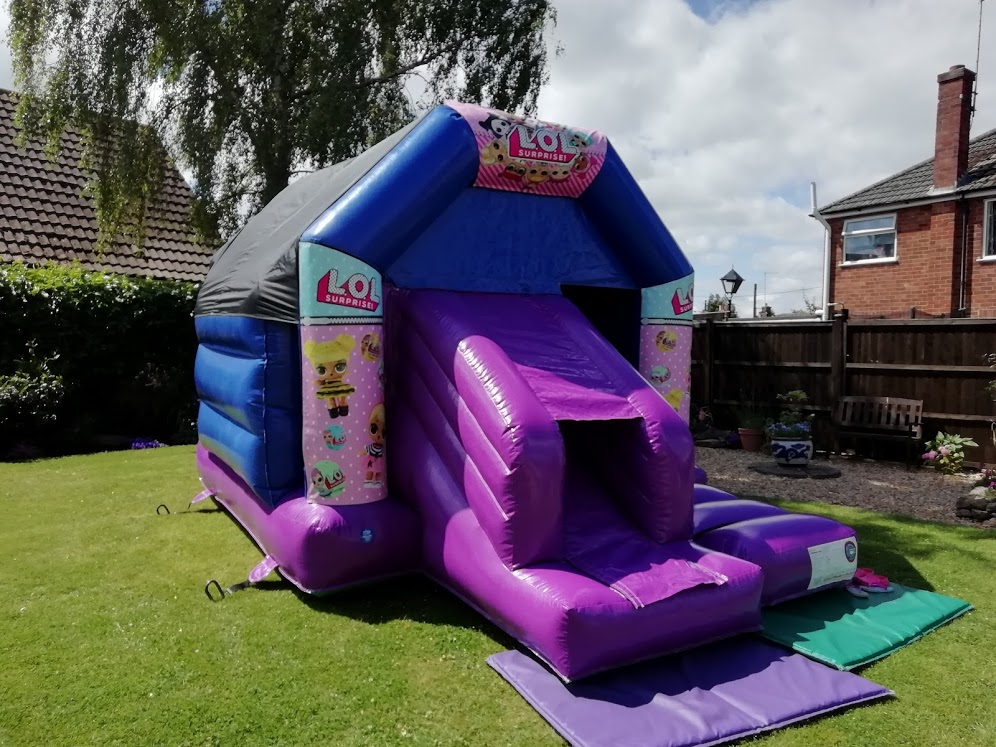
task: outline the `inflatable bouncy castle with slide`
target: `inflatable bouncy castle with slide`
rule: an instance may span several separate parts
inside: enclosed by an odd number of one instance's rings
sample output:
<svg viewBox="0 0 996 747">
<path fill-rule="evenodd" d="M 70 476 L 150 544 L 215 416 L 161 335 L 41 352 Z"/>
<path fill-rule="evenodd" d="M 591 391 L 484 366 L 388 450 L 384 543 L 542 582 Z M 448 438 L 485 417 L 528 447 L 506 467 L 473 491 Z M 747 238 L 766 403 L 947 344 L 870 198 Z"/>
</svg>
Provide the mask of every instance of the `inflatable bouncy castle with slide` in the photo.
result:
<svg viewBox="0 0 996 747">
<path fill-rule="evenodd" d="M 693 290 L 693 269 L 608 141 L 600 135 L 451 101 L 351 160 L 304 176 L 291 184 L 219 250 L 197 300 L 199 435 L 197 462 L 205 489 L 247 530 L 266 556 L 249 580 L 274 570 L 306 593 L 325 593 L 403 573 L 424 572 L 524 644 L 565 681 L 759 629 L 762 607 L 847 582 L 855 575 L 857 548 L 854 531 L 836 522 L 732 497 L 702 483 L 688 426 Z"/>
</svg>

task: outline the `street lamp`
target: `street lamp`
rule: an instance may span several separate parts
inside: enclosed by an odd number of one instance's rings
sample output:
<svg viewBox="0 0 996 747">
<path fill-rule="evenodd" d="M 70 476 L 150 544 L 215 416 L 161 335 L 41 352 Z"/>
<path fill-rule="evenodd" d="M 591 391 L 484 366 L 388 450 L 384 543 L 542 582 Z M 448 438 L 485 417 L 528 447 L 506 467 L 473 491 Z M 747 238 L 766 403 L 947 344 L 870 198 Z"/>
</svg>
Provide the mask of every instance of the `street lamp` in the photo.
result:
<svg viewBox="0 0 996 747">
<path fill-rule="evenodd" d="M 727 305 L 725 318 L 729 317 L 732 306 L 732 297 L 738 291 L 744 280 L 732 267 L 731 270 L 720 279 L 726 296 L 727 296 Z"/>
</svg>

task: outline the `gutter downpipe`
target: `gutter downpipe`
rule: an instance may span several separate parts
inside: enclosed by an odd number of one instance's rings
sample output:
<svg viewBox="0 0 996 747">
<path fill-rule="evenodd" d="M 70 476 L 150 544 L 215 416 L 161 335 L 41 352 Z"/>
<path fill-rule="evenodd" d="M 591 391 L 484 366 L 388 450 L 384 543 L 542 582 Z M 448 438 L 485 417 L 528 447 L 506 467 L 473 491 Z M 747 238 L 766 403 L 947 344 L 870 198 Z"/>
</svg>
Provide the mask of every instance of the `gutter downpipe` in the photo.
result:
<svg viewBox="0 0 996 747">
<path fill-rule="evenodd" d="M 958 316 L 964 318 L 968 316 L 966 305 L 968 237 L 969 229 L 969 206 L 964 191 L 961 191 L 959 197 L 961 240 L 961 259 L 958 304 Z"/>
<path fill-rule="evenodd" d="M 822 224 L 825 230 L 824 253 L 824 264 L 822 298 L 822 304 L 823 320 L 827 322 L 830 318 L 830 289 L 831 267 L 831 230 L 829 224 L 819 211 L 817 204 L 816 182 L 811 182 L 811 216 Z"/>
</svg>

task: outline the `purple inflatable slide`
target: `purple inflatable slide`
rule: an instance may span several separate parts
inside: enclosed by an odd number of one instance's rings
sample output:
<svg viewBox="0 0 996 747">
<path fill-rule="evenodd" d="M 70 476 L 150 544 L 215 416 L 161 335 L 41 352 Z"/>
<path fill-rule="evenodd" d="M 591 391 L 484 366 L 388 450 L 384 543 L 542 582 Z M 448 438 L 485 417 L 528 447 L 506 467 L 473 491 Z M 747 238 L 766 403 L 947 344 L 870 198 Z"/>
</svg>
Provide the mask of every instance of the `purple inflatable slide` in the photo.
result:
<svg viewBox="0 0 996 747">
<path fill-rule="evenodd" d="M 198 466 L 206 489 L 245 527 L 266 555 L 265 564 L 308 593 L 323 593 L 409 571 L 425 572 L 527 646 L 565 681 L 759 629 L 762 606 L 849 581 L 855 572 L 857 548 L 853 530 L 821 517 L 789 514 L 760 502 L 738 500 L 705 484 L 687 424 L 691 359 L 692 268 L 607 140 L 599 134 L 449 102 L 350 161 L 311 174 L 291 184 L 218 252 L 197 301 L 199 423 Z"/>
</svg>

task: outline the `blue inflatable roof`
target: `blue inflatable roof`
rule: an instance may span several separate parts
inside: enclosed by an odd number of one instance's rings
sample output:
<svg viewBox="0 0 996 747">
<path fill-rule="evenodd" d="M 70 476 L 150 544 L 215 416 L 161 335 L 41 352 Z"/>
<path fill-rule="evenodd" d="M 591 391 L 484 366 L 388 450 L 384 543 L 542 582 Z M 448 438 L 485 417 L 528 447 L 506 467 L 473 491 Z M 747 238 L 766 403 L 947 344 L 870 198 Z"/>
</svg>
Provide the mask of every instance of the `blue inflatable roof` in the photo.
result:
<svg viewBox="0 0 996 747">
<path fill-rule="evenodd" d="M 367 263 L 380 272 L 385 283 L 400 287 L 517 293 L 558 293 L 564 284 L 638 289 L 652 287 L 690 275 L 691 266 L 612 146 L 608 143 L 599 170 L 578 198 L 475 187 L 481 150 L 472 127 L 460 112 L 444 104 L 350 161 L 309 174 L 291 184 L 218 251 L 198 298 L 195 315 L 238 315 L 291 323 L 298 322 L 297 246 L 302 240 L 332 247 Z"/>
</svg>

